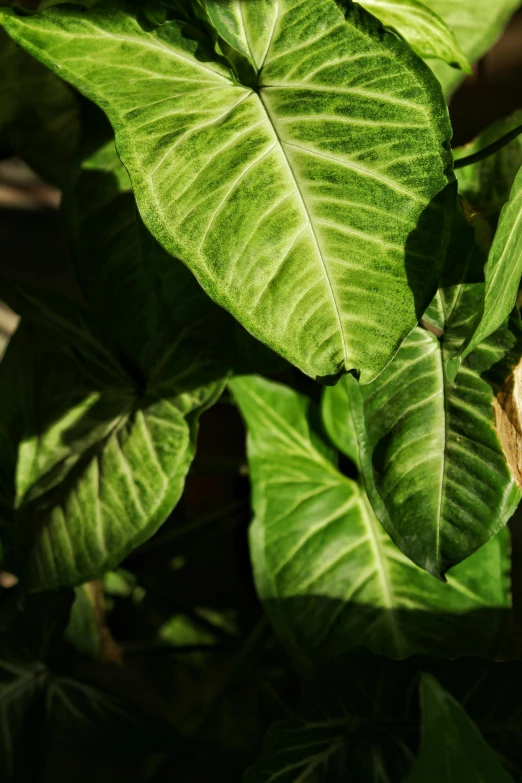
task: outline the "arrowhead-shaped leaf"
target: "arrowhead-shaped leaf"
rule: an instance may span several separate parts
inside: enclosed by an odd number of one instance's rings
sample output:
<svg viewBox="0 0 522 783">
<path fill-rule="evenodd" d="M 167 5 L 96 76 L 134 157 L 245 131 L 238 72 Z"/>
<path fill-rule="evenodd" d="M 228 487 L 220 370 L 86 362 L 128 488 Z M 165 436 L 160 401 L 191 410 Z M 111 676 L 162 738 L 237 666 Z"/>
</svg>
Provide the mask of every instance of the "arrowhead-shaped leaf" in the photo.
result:
<svg viewBox="0 0 522 783">
<path fill-rule="evenodd" d="M 309 400 L 287 387 L 254 376 L 235 379 L 229 383 L 249 429 L 248 450 L 255 516 L 249 539 L 257 589 L 276 630 L 295 658 L 304 665 L 320 662 L 356 645 L 397 657 L 407 656 L 417 651 L 493 651 L 503 609 L 509 605 L 507 590 L 508 551 L 506 538 L 497 538 L 451 574 L 446 585 L 420 570 L 396 548 L 378 522 L 362 488 L 339 471 L 332 454 L 312 426 L 314 412 Z M 487 606 L 491 607 L 491 624 L 485 634 Z M 339 429 L 350 426 L 345 416 L 340 420 Z"/>
<path fill-rule="evenodd" d="M 513 324 L 514 334 L 506 325 L 464 361 L 453 384 L 449 382 L 444 368 L 443 345 L 431 332 L 415 327 L 390 365 L 371 385 L 358 387 L 353 378 L 342 379 L 349 394 L 359 437 L 362 467 L 368 492 L 375 512 L 394 541 L 408 557 L 434 575 L 442 575 L 485 543 L 508 521 L 520 500 L 520 491 L 508 467 L 495 427 L 494 398 L 495 383 L 487 374 L 494 374 L 494 366 L 504 360 L 517 341 L 518 325 Z"/>
<path fill-rule="evenodd" d="M 237 353 L 232 319 L 210 302 L 186 268 L 169 257 L 169 308 L 163 307 L 152 258 L 166 256 L 137 221 L 132 197 L 113 150 L 105 148 L 87 162 L 75 190 L 66 197 L 74 260 L 91 311 L 85 311 L 58 298 L 3 283 L 3 294 L 24 319 L 0 366 L 2 403 L 1 456 L 3 537 L 11 570 L 37 588 L 80 583 L 101 575 L 159 527 L 178 500 L 194 453 L 198 416 L 219 394 L 230 365 L 228 352 Z M 90 327 L 93 313 L 102 336 Z"/>
<path fill-rule="evenodd" d="M 11 342 L 0 367 L 3 428 L 3 514 L 7 567 L 30 585 L 39 589 L 78 584 L 96 577 L 122 560 L 126 554 L 156 531 L 179 499 L 194 452 L 198 415 L 216 399 L 223 383 L 211 380 L 199 358 L 188 359 L 181 339 L 176 361 L 171 362 L 169 374 L 140 389 L 119 365 L 105 364 L 103 354 L 98 365 L 89 359 L 80 345 L 62 342 L 60 338 L 40 325 L 36 331 L 25 321 Z"/>
<path fill-rule="evenodd" d="M 467 715 L 460 704 L 430 675 L 424 675 L 421 684 L 421 698 L 423 721 L 423 737 L 419 756 L 404 783 L 452 783 L 456 781 L 471 781 L 478 783 L 514 783 L 513 778 L 504 770 L 493 750 L 486 744 L 477 727 Z"/>
<path fill-rule="evenodd" d="M 437 58 L 468 73 L 472 72 L 468 61 L 454 35 L 440 16 L 432 10 L 424 3 L 417 0 L 355 0 L 381 21 L 384 26 L 396 30 L 420 56 L 428 58 Z"/>
<path fill-rule="evenodd" d="M 101 2 L 86 12 L 73 6 L 58 6 L 27 17 L 1 9 L 0 22 L 17 42 L 106 110 L 115 129 L 118 150 L 129 173 L 143 220 L 165 248 L 190 267 L 207 292 L 261 339 L 313 377 L 333 376 L 356 367 L 364 381 L 372 380 L 389 361 L 434 294 L 448 237 L 453 203 L 448 142 L 451 130 L 437 84 L 407 47 L 358 6 L 349 5 L 343 12 L 334 0 L 270 0 L 245 15 L 243 31 L 258 69 L 255 88 L 238 83 L 229 61 L 216 54 L 213 41 L 175 19 L 153 28 L 140 25 L 133 3 Z M 395 302 L 383 319 L 383 309 L 389 300 Z"/>
</svg>

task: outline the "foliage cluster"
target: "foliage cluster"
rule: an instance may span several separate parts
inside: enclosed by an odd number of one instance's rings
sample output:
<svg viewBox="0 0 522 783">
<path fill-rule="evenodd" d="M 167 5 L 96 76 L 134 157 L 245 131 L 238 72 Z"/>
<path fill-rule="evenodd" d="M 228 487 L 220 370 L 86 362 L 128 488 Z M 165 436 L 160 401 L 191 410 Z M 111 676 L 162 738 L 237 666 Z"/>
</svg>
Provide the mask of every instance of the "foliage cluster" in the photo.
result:
<svg viewBox="0 0 522 783">
<path fill-rule="evenodd" d="M 511 610 L 509 521 L 520 502 L 522 483 L 522 328 L 517 302 L 522 270 L 522 115 L 488 128 L 471 147 L 452 151 L 447 101 L 462 78 L 495 41 L 519 0 L 217 0 L 43 0 L 36 11 L 9 4 L 0 8 L 0 140 L 62 193 L 61 212 L 77 286 L 68 297 L 3 276 L 0 295 L 22 318 L 0 365 L 0 567 L 19 581 L 0 595 L 0 777 L 2 781 L 93 780 L 196 783 L 429 783 L 522 782 L 521 665 L 507 655 Z M 212 506 L 197 514 L 198 425 L 214 421 Z M 247 432 L 245 464 L 226 460 L 227 442 L 238 430 L 240 413 Z M 215 491 L 221 480 L 235 488 L 230 499 Z"/>
</svg>

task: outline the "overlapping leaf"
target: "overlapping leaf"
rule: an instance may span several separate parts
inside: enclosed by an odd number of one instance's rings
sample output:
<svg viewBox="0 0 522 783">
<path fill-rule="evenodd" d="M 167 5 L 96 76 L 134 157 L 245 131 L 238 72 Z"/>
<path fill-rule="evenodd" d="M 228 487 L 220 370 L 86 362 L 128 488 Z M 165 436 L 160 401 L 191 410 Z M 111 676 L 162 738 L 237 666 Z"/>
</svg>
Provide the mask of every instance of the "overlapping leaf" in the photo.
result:
<svg viewBox="0 0 522 783">
<path fill-rule="evenodd" d="M 520 168 L 514 181 L 508 201 L 502 209 L 497 229 L 485 268 L 485 296 L 482 316 L 472 337 L 462 354 L 463 358 L 468 355 L 484 340 L 492 335 L 508 317 L 515 305 L 522 275 L 522 168 Z"/>
<path fill-rule="evenodd" d="M 90 235 L 86 248 L 90 264 L 90 312 L 52 297 L 4 285 L 4 295 L 25 318 L 0 367 L 2 404 L 2 495 L 3 537 L 11 570 L 36 588 L 79 583 L 92 579 L 116 563 L 160 526 L 179 498 L 194 451 L 198 415 L 217 398 L 228 370 L 222 356 L 216 355 L 217 332 L 204 334 L 205 310 L 193 311 L 187 323 L 161 317 L 161 309 L 152 300 L 155 279 L 144 274 L 132 196 L 121 191 L 122 177 L 117 168 L 108 183 L 102 165 L 114 159 L 114 151 L 103 151 L 89 162 L 77 188 L 76 208 L 69 194 L 70 223 L 79 243 Z M 102 176 L 103 188 L 90 192 L 98 200 L 88 209 L 91 176 Z M 180 286 L 180 319 L 193 303 Z M 88 257 L 75 254 L 78 271 Z M 99 329 L 91 327 L 94 312 Z"/>
<path fill-rule="evenodd" d="M 480 783 L 514 783 L 513 778 L 504 770 L 494 752 L 487 746 L 473 722 L 458 703 L 432 676 L 424 675 L 421 682 L 421 697 L 423 721 L 423 738 L 418 758 L 404 783 L 451 783 L 456 780 L 463 781 L 480 781 Z"/>
<path fill-rule="evenodd" d="M 320 662 L 356 645 L 397 657 L 406 656 L 416 651 L 492 651 L 498 642 L 502 611 L 509 603 L 507 592 L 507 538 L 500 536 L 453 572 L 445 585 L 416 567 L 394 546 L 378 522 L 362 488 L 339 472 L 332 453 L 312 427 L 313 413 L 308 400 L 285 386 L 252 376 L 232 380 L 231 387 L 249 429 L 248 449 L 255 518 L 251 529 L 250 546 L 257 589 L 276 630 L 297 660 L 304 665 Z M 339 419 L 338 427 L 342 432 L 351 426 L 345 415 Z"/>
<path fill-rule="evenodd" d="M 416 0 L 362 0 L 361 4 L 371 13 L 377 17 L 384 25 L 397 31 L 420 56 L 428 58 L 432 57 L 442 60 L 451 66 L 459 68 L 468 74 L 472 71 L 467 59 L 455 37 L 441 18 L 423 2 Z"/>
<path fill-rule="evenodd" d="M 16 41 L 103 107 L 115 127 L 118 149 L 127 168 L 145 223 L 169 252 L 178 256 L 191 268 L 209 294 L 231 311 L 250 331 L 314 377 L 331 376 L 355 367 L 369 381 L 385 366 L 434 293 L 447 240 L 452 202 L 448 152 L 449 124 L 438 88 L 412 53 L 356 5 L 342 11 L 333 0 L 283 1 L 248 4 L 240 33 L 221 20 L 237 47 L 246 41 L 258 69 L 256 89 L 239 84 L 228 61 L 216 54 L 214 41 L 175 19 L 150 29 L 140 25 L 132 3 L 101 2 L 86 12 L 61 5 L 25 18 L 0 10 L 2 24 Z M 382 309 L 388 301 L 395 302 L 384 324 Z"/>
<path fill-rule="evenodd" d="M 74 186 L 63 196 L 75 271 L 88 306 L 87 310 L 54 296 L 2 282 L 3 295 L 24 318 L 20 333 L 16 336 L 1 368 L 3 409 L 3 516 L 9 522 L 3 537 L 10 540 L 11 570 L 40 587 L 79 583 L 95 578 L 157 530 L 180 498 L 187 470 L 194 455 L 198 415 L 216 399 L 230 370 L 278 367 L 282 361 L 244 332 L 229 315 L 211 302 L 184 265 L 167 255 L 144 228 L 138 216 L 127 176 L 110 141 L 87 160 Z"/>
<path fill-rule="evenodd" d="M 478 0 L 474 4 L 463 0 L 423 0 L 424 4 L 441 17 L 453 33 L 469 61 L 473 63 L 487 52 L 501 34 L 510 17 L 520 5 L 519 0 L 496 0 L 492 2 L 488 0 Z M 430 65 L 441 82 L 445 93 L 448 97 L 458 85 L 462 78 L 461 74 L 444 64 L 437 61 L 430 61 Z"/>
<path fill-rule="evenodd" d="M 491 340 L 483 344 L 464 362 L 452 384 L 445 371 L 441 342 L 430 332 L 417 327 L 406 340 L 392 363 L 373 384 L 360 388 L 352 378 L 344 380 L 358 429 L 362 467 L 371 502 L 380 520 L 395 542 L 408 557 L 434 575 L 440 575 L 480 547 L 506 523 L 519 503 L 520 492 L 510 472 L 495 428 L 494 383 L 488 376 L 517 343 L 518 323 L 513 323 L 513 332 L 507 326 L 497 331 Z"/>
</svg>

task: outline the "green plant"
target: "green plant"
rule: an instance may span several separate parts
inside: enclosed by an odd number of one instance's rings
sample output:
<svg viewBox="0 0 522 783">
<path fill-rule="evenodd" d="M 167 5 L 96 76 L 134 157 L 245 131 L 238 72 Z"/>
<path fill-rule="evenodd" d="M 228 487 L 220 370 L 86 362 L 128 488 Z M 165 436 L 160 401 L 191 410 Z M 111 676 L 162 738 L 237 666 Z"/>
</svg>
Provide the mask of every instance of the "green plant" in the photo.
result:
<svg viewBox="0 0 522 783">
<path fill-rule="evenodd" d="M 100 766 L 84 772 L 146 783 L 215 781 L 336 783 L 522 780 L 518 662 L 504 661 L 511 614 L 509 522 L 521 498 L 519 400 L 522 329 L 516 304 L 522 272 L 522 162 L 519 115 L 489 129 L 470 149 L 452 151 L 446 96 L 495 39 L 518 2 L 476 3 L 473 12 L 459 0 L 361 0 L 101 0 L 81 3 L 44 0 L 38 10 L 0 7 L 0 135 L 11 150 L 62 191 L 61 212 L 77 285 L 67 297 L 6 276 L 0 278 L 0 295 L 22 318 L 0 365 L 0 539 L 2 568 L 19 582 L 0 596 L 0 771 L 4 781 L 68 779 L 89 752 Z M 199 420 L 217 413 L 225 423 L 208 454 L 196 446 Z M 225 458 L 226 441 L 239 426 L 238 411 L 247 425 L 247 453 Z M 195 514 L 193 497 L 208 491 L 212 502 Z M 253 516 L 245 552 L 250 490 Z M 233 497 L 218 498 L 220 477 Z"/>
</svg>

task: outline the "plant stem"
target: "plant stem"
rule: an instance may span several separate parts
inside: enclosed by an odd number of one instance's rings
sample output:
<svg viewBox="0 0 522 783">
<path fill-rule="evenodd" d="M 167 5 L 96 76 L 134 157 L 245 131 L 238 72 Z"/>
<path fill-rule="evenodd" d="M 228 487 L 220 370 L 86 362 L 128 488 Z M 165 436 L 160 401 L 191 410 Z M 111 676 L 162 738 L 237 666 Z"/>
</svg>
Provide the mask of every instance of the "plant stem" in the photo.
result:
<svg viewBox="0 0 522 783">
<path fill-rule="evenodd" d="M 503 136 L 496 141 L 473 154 L 459 159 L 454 162 L 454 169 L 462 168 L 471 165 L 484 159 L 490 156 L 505 146 L 522 133 L 522 125 L 519 125 L 508 133 Z"/>
</svg>

